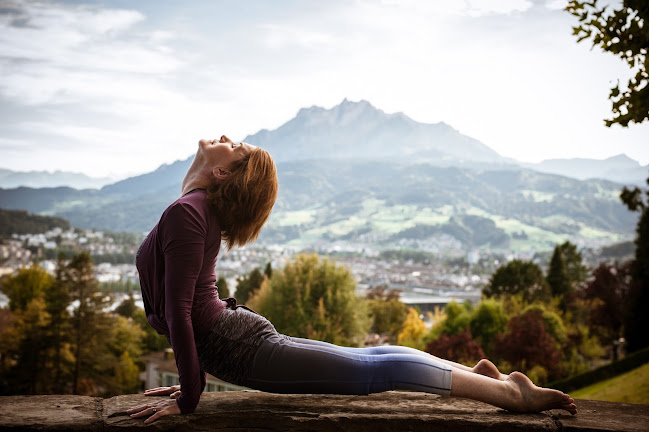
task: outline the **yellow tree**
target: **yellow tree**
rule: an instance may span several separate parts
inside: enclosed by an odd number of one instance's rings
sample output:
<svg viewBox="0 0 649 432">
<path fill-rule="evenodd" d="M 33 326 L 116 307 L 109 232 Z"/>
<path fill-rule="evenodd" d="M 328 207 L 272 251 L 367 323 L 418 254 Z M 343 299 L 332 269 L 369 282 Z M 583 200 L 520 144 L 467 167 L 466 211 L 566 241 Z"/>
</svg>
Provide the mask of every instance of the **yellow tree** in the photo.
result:
<svg viewBox="0 0 649 432">
<path fill-rule="evenodd" d="M 409 308 L 407 316 L 405 320 L 401 331 L 398 336 L 397 341 L 399 345 L 413 347 L 411 348 L 423 349 L 424 345 L 424 337 L 427 331 L 426 325 L 420 317 L 416 309 L 412 308 Z"/>
</svg>

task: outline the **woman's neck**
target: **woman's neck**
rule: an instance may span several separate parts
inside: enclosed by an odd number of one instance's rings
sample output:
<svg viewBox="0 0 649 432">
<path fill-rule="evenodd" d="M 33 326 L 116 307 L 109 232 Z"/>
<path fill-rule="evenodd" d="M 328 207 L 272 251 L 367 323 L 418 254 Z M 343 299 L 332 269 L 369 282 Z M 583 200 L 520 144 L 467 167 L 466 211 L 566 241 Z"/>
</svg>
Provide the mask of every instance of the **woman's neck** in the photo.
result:
<svg viewBox="0 0 649 432">
<path fill-rule="evenodd" d="M 206 189 L 213 183 L 213 177 L 210 170 L 201 166 L 200 162 L 195 159 L 185 175 L 181 185 L 181 195 L 184 195 L 193 190 L 198 189 Z"/>
<path fill-rule="evenodd" d="M 193 190 L 200 189 L 208 189 L 209 183 L 201 181 L 198 179 L 193 180 L 191 179 L 187 180 L 187 177 L 182 184 L 181 191 L 181 195 L 185 195 Z"/>
</svg>

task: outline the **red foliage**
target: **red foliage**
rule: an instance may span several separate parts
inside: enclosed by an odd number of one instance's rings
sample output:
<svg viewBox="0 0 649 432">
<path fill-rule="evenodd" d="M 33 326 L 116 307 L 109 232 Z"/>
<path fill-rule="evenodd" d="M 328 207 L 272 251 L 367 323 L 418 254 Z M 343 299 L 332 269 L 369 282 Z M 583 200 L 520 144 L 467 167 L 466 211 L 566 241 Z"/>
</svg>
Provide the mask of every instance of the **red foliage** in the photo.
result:
<svg viewBox="0 0 649 432">
<path fill-rule="evenodd" d="M 538 310 L 531 310 L 524 314 L 512 317 L 507 325 L 508 333 L 498 336 L 494 349 L 495 355 L 511 364 L 515 370 L 525 372 L 538 364 L 546 369 L 550 378 L 558 378 L 560 374 L 560 363 L 561 357 L 557 341 L 547 332 L 546 325 L 543 319 L 542 312 Z"/>
<path fill-rule="evenodd" d="M 474 364 L 480 359 L 485 358 L 485 354 L 480 346 L 473 338 L 471 334 L 467 329 L 457 334 L 450 336 L 443 333 L 436 339 L 429 342 L 426 347 L 425 351 L 438 357 L 465 364 Z"/>
<path fill-rule="evenodd" d="M 581 294 L 587 299 L 601 299 L 592 309 L 590 315 L 591 325 L 597 328 L 601 341 L 607 344 L 621 336 L 621 330 L 627 319 L 628 302 L 631 286 L 631 273 L 632 269 L 630 263 L 620 264 L 610 264 L 602 263 L 593 273 L 594 278 L 583 290 Z"/>
</svg>

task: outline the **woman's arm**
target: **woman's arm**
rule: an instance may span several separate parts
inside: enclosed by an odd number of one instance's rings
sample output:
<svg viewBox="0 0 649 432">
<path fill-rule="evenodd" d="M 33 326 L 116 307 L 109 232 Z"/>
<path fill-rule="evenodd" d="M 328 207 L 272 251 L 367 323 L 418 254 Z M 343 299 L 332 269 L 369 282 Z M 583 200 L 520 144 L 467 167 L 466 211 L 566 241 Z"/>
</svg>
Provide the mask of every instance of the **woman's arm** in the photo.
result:
<svg viewBox="0 0 649 432">
<path fill-rule="evenodd" d="M 165 275 L 165 317 L 170 333 L 170 339 L 177 365 L 182 392 L 176 400 L 182 414 L 193 412 L 198 404 L 205 380 L 199 364 L 195 343 L 191 315 L 196 282 L 202 266 L 207 228 L 206 222 L 198 211 L 189 204 L 179 203 L 169 209 L 165 217 L 160 223 L 159 230 L 164 255 Z"/>
</svg>

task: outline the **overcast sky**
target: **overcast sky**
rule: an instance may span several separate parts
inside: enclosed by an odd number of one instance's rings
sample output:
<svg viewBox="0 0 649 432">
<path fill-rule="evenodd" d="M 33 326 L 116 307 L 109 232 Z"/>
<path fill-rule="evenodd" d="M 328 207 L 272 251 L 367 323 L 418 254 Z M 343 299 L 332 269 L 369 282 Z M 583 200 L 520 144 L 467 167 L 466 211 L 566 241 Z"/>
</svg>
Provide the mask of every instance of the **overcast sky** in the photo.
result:
<svg viewBox="0 0 649 432">
<path fill-rule="evenodd" d="M 316 105 L 331 109 L 345 98 L 355 101 L 363 99 L 388 113 L 399 112 L 425 124 L 444 121 L 462 133 L 478 139 L 502 155 L 530 163 L 552 158 L 585 157 L 600 159 L 623 153 L 645 165 L 649 163 L 649 124 L 605 128 L 603 119 L 610 116 L 609 88 L 618 80 L 629 77 L 624 62 L 585 43 L 577 44 L 570 28 L 577 20 L 562 9 L 566 1 L 526 0 L 250 0 L 48 1 L 0 0 L 0 167 L 18 170 L 63 170 L 119 178 L 148 171 L 193 154 L 198 140 L 227 134 L 237 140 L 264 128 L 272 130 L 294 117 L 300 108 Z"/>
</svg>

